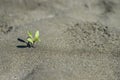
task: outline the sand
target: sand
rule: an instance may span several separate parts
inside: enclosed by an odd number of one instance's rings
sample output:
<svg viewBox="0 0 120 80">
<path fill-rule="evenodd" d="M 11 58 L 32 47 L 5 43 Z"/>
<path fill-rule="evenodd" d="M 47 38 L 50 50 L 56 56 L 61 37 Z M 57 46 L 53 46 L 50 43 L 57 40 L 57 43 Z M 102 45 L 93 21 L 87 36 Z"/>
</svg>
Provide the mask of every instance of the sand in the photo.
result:
<svg viewBox="0 0 120 80">
<path fill-rule="evenodd" d="M 0 58 L 0 80 L 120 80 L 120 34 L 120 9 L 119 11 L 120 5 L 120 0 L 0 0 Z M 28 48 L 25 43 L 18 40 L 19 39 L 26 41 L 27 37 L 27 31 L 32 31 L 30 32 L 35 33 L 36 29 L 40 31 L 40 36 L 41 42 L 36 43 L 34 48 Z"/>
</svg>

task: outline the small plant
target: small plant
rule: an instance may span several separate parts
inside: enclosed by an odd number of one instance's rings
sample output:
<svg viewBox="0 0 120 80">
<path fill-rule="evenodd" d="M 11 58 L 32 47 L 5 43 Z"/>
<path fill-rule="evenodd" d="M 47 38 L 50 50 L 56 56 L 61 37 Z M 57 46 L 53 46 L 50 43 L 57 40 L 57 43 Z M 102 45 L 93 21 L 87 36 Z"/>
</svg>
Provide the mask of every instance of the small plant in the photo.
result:
<svg viewBox="0 0 120 80">
<path fill-rule="evenodd" d="M 28 36 L 27 41 L 28 42 L 27 45 L 29 47 L 34 47 L 34 44 L 39 41 L 40 41 L 39 35 L 39 31 L 36 31 L 34 37 L 30 31 L 27 32 Z"/>
</svg>

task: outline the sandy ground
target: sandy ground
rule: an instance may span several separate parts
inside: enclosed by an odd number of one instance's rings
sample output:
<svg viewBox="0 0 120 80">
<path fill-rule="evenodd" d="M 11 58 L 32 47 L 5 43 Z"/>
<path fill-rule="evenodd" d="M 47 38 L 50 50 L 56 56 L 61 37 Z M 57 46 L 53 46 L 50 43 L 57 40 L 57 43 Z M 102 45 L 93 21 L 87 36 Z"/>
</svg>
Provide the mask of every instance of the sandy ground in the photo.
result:
<svg viewBox="0 0 120 80">
<path fill-rule="evenodd" d="M 0 58 L 0 80 L 120 80 L 120 21 L 120 0 L 0 0 Z M 30 48 L 26 47 L 26 44 L 17 40 L 18 38 L 26 40 L 27 36 L 26 32 L 29 31 L 35 32 L 36 30 L 40 31 L 41 42 L 36 44 L 34 48 Z"/>
</svg>

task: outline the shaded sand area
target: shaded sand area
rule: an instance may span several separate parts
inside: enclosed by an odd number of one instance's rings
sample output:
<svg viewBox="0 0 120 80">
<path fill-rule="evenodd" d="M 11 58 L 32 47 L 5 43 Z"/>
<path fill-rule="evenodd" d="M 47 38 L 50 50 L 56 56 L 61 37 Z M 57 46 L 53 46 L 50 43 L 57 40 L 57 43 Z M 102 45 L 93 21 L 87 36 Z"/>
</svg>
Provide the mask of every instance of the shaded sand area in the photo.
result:
<svg viewBox="0 0 120 80">
<path fill-rule="evenodd" d="M 120 1 L 118 0 L 61 0 L 0 0 L 0 80 L 120 80 L 120 21 Z M 36 44 L 35 48 L 31 48 L 25 47 L 27 45 L 17 40 L 18 38 L 26 40 L 27 36 L 26 32 L 29 30 L 33 32 L 33 34 L 36 30 L 40 30 L 40 34 L 41 42 Z"/>
</svg>

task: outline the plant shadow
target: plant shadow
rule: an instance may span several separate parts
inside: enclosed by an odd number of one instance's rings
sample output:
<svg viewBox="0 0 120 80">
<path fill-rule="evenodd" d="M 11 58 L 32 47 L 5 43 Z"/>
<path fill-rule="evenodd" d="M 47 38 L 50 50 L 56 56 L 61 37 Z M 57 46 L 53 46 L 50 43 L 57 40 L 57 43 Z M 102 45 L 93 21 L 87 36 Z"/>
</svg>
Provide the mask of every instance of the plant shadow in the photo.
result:
<svg viewBox="0 0 120 80">
<path fill-rule="evenodd" d="M 19 48 L 28 48 L 28 46 L 24 45 L 19 45 L 15 47 Z"/>
<path fill-rule="evenodd" d="M 28 43 L 24 40 L 19 38 L 17 40 L 24 43 Z"/>
<path fill-rule="evenodd" d="M 27 45 L 18 45 L 15 47 L 20 48 L 28 48 L 29 47 L 27 42 L 25 40 L 18 38 L 17 40 L 20 42 L 22 42 L 26 44 Z"/>
</svg>

